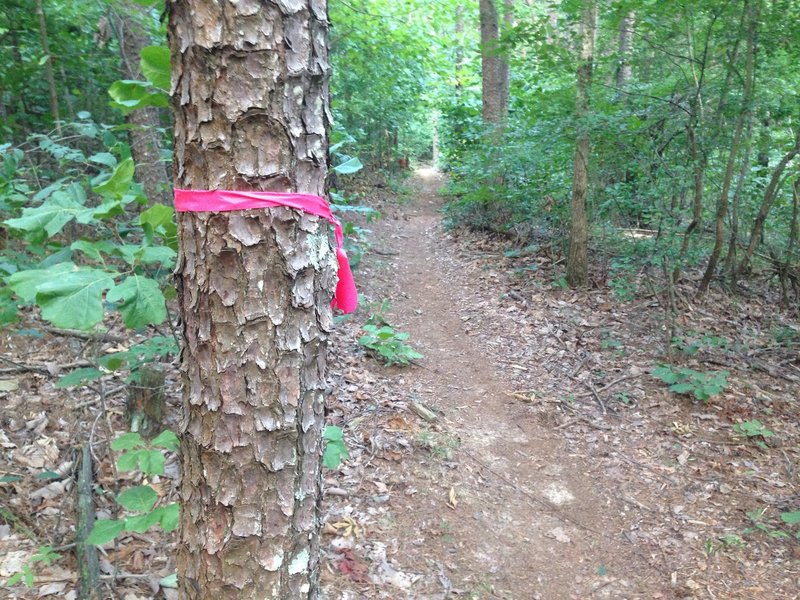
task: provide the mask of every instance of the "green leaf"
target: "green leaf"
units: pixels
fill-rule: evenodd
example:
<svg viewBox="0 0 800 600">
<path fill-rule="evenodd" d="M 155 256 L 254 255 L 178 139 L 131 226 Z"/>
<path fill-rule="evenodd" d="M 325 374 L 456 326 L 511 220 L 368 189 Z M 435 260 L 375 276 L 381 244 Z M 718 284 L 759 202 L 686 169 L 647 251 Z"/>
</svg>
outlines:
<svg viewBox="0 0 800 600">
<path fill-rule="evenodd" d="M 21 476 L 13 475 L 3 475 L 5 476 L 0 477 L 0 484 L 16 482 L 17 481 L 19 481 L 23 478 Z"/>
<path fill-rule="evenodd" d="M 135 165 L 132 158 L 128 158 L 117 165 L 109 178 L 102 183 L 93 187 L 93 191 L 101 195 L 106 198 L 112 198 L 119 199 L 127 192 L 133 177 L 135 169 Z"/>
<path fill-rule="evenodd" d="M 165 430 L 152 440 L 151 444 L 155 447 L 161 447 L 174 452 L 178 450 L 180 441 L 177 435 L 173 432 L 169 430 Z"/>
<path fill-rule="evenodd" d="M 119 308 L 126 326 L 130 328 L 137 329 L 150 324 L 158 325 L 166 319 L 166 310 L 165 299 L 162 293 L 158 282 L 150 278 L 138 275 L 131 275 L 108 292 L 106 298 L 107 302 L 121 302 Z"/>
<path fill-rule="evenodd" d="M 118 437 L 111 443 L 111 447 L 114 451 L 131 450 L 137 448 L 145 447 L 145 442 L 139 433 L 135 432 L 128 432 Z"/>
<path fill-rule="evenodd" d="M 669 389 L 676 393 L 683 394 L 691 392 L 695 389 L 695 385 L 691 383 L 686 382 L 684 383 L 679 383 L 672 385 Z"/>
<path fill-rule="evenodd" d="M 88 367 L 90 368 L 83 368 L 75 369 L 66 375 L 60 378 L 56 384 L 56 387 L 61 388 L 70 387 L 83 384 L 85 382 L 97 380 L 103 376 L 103 372 L 95 368 Z"/>
<path fill-rule="evenodd" d="M 142 49 L 140 53 L 142 74 L 157 88 L 168 92 L 171 87 L 171 73 L 170 54 L 169 49 L 165 46 L 149 46 Z"/>
<path fill-rule="evenodd" d="M 180 506 L 178 503 L 171 503 L 163 507 L 160 523 L 165 532 L 172 532 L 179 526 Z"/>
<path fill-rule="evenodd" d="M 77 240 L 71 244 L 70 248 L 74 251 L 79 251 L 85 254 L 87 257 L 97 261 L 102 261 L 102 253 L 109 254 L 114 250 L 114 245 L 110 242 L 106 240 L 91 241 L 83 240 Z"/>
<path fill-rule="evenodd" d="M 142 451 L 139 457 L 139 468 L 145 475 L 163 475 L 165 468 L 165 457 L 160 451 L 154 450 L 148 450 Z"/>
<path fill-rule="evenodd" d="M 102 153 L 97 153 L 91 156 L 87 159 L 89 162 L 93 162 L 99 164 L 112 168 L 116 167 L 118 163 L 116 157 L 112 154 L 108 152 L 100 152 Z"/>
<path fill-rule="evenodd" d="M 346 161 L 332 168 L 332 170 L 340 174 L 351 174 L 356 172 L 362 169 L 363 165 L 361 161 L 356 157 L 351 157 Z"/>
<path fill-rule="evenodd" d="M 327 425 L 324 430 L 323 436 L 325 440 L 332 441 L 339 441 L 343 440 L 343 431 L 340 427 L 331 425 Z"/>
<path fill-rule="evenodd" d="M 101 519 L 96 521 L 91 532 L 86 541 L 88 543 L 94 545 L 103 545 L 115 539 L 124 529 L 125 523 L 123 520 L 109 519 Z"/>
<path fill-rule="evenodd" d="M 159 522 L 161 518 L 162 509 L 160 508 L 148 512 L 144 514 L 126 518 L 124 527 L 126 531 L 131 531 L 137 533 L 144 533 Z"/>
<path fill-rule="evenodd" d="M 173 574 L 167 576 L 159 580 L 159 585 L 164 588 L 177 588 L 177 574 L 173 573 Z"/>
<path fill-rule="evenodd" d="M 108 91 L 113 100 L 112 105 L 120 110 L 123 114 L 127 114 L 133 110 L 148 106 L 164 107 L 168 106 L 168 97 L 164 92 L 151 90 L 150 82 L 126 80 L 120 80 L 113 83 L 110 87 Z"/>
<path fill-rule="evenodd" d="M 116 498 L 117 502 L 127 510 L 134 512 L 146 512 L 151 510 L 158 499 L 157 494 L 153 488 L 147 485 L 140 485 L 123 490 Z"/>
<path fill-rule="evenodd" d="M 78 195 L 71 189 L 66 190 L 58 190 L 40 206 L 24 208 L 20 217 L 6 220 L 4 224 L 13 229 L 21 230 L 29 233 L 44 230 L 50 238 L 61 231 L 66 224 L 87 211 Z"/>
<path fill-rule="evenodd" d="M 132 449 L 119 456 L 117 460 L 117 468 L 121 471 L 130 471 L 138 469 L 143 456 L 147 455 L 151 451 L 144 449 Z"/>
<path fill-rule="evenodd" d="M 787 524 L 791 525 L 800 524 L 800 510 L 796 511 L 786 512 L 781 513 L 781 519 Z"/>
<path fill-rule="evenodd" d="M 659 366 L 651 371 L 651 375 L 661 380 L 665 383 L 669 384 L 673 384 L 677 382 L 679 378 L 678 374 L 674 373 L 671 368 L 664 366 Z"/>
<path fill-rule="evenodd" d="M 112 276 L 107 272 L 90 268 L 82 268 L 62 274 L 59 278 L 46 281 L 36 287 L 36 301 L 42 311 L 42 317 L 58 327 L 86 330 L 103 320 L 102 294 L 105 290 L 111 288 L 114 283 Z"/>
</svg>

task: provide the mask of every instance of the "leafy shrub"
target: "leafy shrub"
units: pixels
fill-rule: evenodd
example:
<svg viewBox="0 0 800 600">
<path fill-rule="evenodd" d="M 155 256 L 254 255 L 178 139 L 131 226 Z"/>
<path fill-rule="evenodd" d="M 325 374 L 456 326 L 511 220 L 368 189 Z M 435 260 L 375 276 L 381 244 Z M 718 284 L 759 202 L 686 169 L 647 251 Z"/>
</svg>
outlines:
<svg viewBox="0 0 800 600">
<path fill-rule="evenodd" d="M 663 365 L 654 369 L 650 374 L 669 385 L 669 390 L 678 394 L 691 394 L 698 400 L 706 402 L 712 397 L 722 392 L 728 385 L 727 378 L 730 372 L 724 371 L 718 371 L 705 373 L 686 368 L 675 368 Z"/>
<path fill-rule="evenodd" d="M 386 365 L 391 365 L 395 364 L 404 366 L 409 364 L 413 361 L 424 356 L 417 352 L 405 342 L 411 335 L 404 332 L 398 332 L 389 324 L 380 326 L 367 323 L 362 327 L 365 334 L 359 338 L 359 344 L 381 358 Z"/>
</svg>

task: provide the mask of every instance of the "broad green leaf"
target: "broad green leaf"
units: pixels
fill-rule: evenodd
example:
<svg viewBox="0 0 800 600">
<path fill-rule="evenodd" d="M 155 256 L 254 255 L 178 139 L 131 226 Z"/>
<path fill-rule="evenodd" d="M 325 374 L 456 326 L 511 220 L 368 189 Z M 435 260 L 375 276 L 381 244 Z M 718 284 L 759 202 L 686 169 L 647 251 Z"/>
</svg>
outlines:
<svg viewBox="0 0 800 600">
<path fill-rule="evenodd" d="M 178 436 L 173 432 L 169 430 L 165 430 L 152 440 L 151 444 L 155 447 L 161 447 L 173 451 L 177 451 L 180 443 Z"/>
<path fill-rule="evenodd" d="M 156 87 L 164 91 L 170 91 L 171 85 L 171 73 L 170 54 L 169 49 L 165 46 L 149 46 L 142 49 L 140 53 L 142 74 Z"/>
<path fill-rule="evenodd" d="M 107 198 L 120 198 L 127 192 L 133 177 L 135 169 L 135 165 L 132 158 L 128 158 L 117 165 L 109 178 L 102 183 L 94 186 L 93 191 Z"/>
<path fill-rule="evenodd" d="M 165 457 L 159 450 L 148 450 L 146 451 L 142 451 L 139 457 L 139 468 L 141 472 L 147 475 L 163 475 L 165 471 Z"/>
<path fill-rule="evenodd" d="M 73 263 L 67 262 L 63 262 L 46 269 L 31 269 L 20 271 L 11 275 L 8 280 L 9 287 L 25 302 L 33 302 L 36 296 L 37 288 L 42 284 L 48 281 L 58 278 L 65 273 L 73 271 L 76 267 Z"/>
<path fill-rule="evenodd" d="M 144 514 L 126 518 L 125 521 L 125 530 L 143 534 L 153 526 L 159 523 L 161 518 L 163 509 L 159 508 L 148 512 Z"/>
<path fill-rule="evenodd" d="M 151 324 L 159 325 L 166 319 L 166 311 L 165 300 L 157 281 L 149 278 L 137 275 L 130 275 L 123 282 L 109 291 L 106 297 L 108 302 L 121 302 L 119 308 L 126 326 L 135 329 Z"/>
<path fill-rule="evenodd" d="M 147 485 L 139 485 L 123 490 L 116 498 L 117 502 L 127 510 L 134 512 L 146 512 L 151 510 L 155 504 L 158 498 L 157 494 L 153 488 Z"/>
<path fill-rule="evenodd" d="M 341 428 L 337 426 L 331 425 L 327 425 L 324 430 L 323 436 L 325 440 L 332 441 L 339 441 L 343 440 L 343 432 Z"/>
<path fill-rule="evenodd" d="M 151 90 L 149 82 L 126 80 L 120 80 L 113 83 L 110 87 L 108 91 L 113 100 L 111 104 L 126 114 L 136 109 L 148 106 L 166 107 L 168 104 L 168 97 L 164 92 Z"/>
<path fill-rule="evenodd" d="M 674 392 L 679 394 L 683 394 L 691 392 L 697 387 L 691 383 L 685 382 L 683 383 L 679 383 L 672 385 L 669 389 Z"/>
<path fill-rule="evenodd" d="M 146 449 L 131 449 L 120 455 L 117 460 L 117 466 L 120 471 L 130 471 L 137 470 L 143 456 L 147 455 L 150 451 Z"/>
<path fill-rule="evenodd" d="M 145 445 L 144 441 L 139 433 L 135 432 L 128 432 L 116 438 L 111 444 L 111 448 L 116 451 L 129 450 L 142 447 Z"/>
<path fill-rule="evenodd" d="M 83 368 L 75 369 L 66 375 L 60 378 L 56 384 L 56 387 L 61 388 L 71 387 L 85 383 L 85 382 L 97 380 L 103 376 L 103 372 L 95 368 L 88 367 L 90 368 Z"/>
<path fill-rule="evenodd" d="M 167 576 L 159 580 L 159 585 L 164 588 L 177 588 L 177 574 L 173 573 L 173 574 Z"/>
<path fill-rule="evenodd" d="M 91 532 L 86 541 L 90 544 L 95 545 L 103 545 L 111 541 L 123 532 L 125 523 L 121 520 L 109 519 L 101 519 L 96 521 Z"/>
<path fill-rule="evenodd" d="M 113 277 L 107 272 L 90 268 L 81 268 L 40 284 L 36 291 L 36 303 L 41 307 L 42 317 L 58 327 L 86 330 L 101 322 L 104 315 L 102 301 L 102 293 L 114 285 Z"/>
<path fill-rule="evenodd" d="M 351 174 L 356 172 L 362 169 L 363 165 L 360 160 L 356 157 L 351 157 L 346 161 L 332 168 L 332 170 L 340 174 Z"/>
<path fill-rule="evenodd" d="M 786 512 L 781 513 L 781 519 L 786 523 L 792 525 L 796 524 L 800 524 L 800 510 L 796 511 Z"/>
<path fill-rule="evenodd" d="M 171 503 L 163 507 L 160 523 L 163 530 L 167 532 L 171 532 L 178 528 L 180 513 L 180 505 L 177 503 Z"/>
<path fill-rule="evenodd" d="M 87 161 L 113 168 L 117 166 L 118 162 L 115 156 L 108 152 L 100 152 L 88 157 Z"/>
<path fill-rule="evenodd" d="M 76 195 L 67 190 L 57 190 L 41 206 L 24 208 L 20 217 L 6 220 L 5 225 L 11 228 L 28 232 L 34 232 L 44 229 L 50 238 L 55 235 L 68 223 L 87 210 Z"/>
<path fill-rule="evenodd" d="M 79 240 L 72 243 L 70 247 L 73 251 L 79 251 L 83 253 L 88 257 L 94 260 L 102 261 L 102 253 L 110 254 L 115 248 L 114 244 L 106 240 L 91 241 L 83 240 Z"/>
</svg>

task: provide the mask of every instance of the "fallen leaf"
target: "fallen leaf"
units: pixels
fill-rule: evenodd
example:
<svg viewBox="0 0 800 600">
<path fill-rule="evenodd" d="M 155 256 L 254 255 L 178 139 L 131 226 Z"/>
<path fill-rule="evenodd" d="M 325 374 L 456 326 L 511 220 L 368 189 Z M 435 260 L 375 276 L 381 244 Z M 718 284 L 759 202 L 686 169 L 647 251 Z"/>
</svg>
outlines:
<svg viewBox="0 0 800 600">
<path fill-rule="evenodd" d="M 448 506 L 453 509 L 457 508 L 458 501 L 456 497 L 455 489 L 452 486 L 449 491 L 448 498 Z"/>
</svg>

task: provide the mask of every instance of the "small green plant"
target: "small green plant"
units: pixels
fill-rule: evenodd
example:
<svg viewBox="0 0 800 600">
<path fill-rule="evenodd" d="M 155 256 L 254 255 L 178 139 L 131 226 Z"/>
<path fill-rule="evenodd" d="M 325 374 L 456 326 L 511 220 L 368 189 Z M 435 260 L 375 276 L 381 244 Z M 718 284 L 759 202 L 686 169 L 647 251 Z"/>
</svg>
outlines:
<svg viewBox="0 0 800 600">
<path fill-rule="evenodd" d="M 728 346 L 729 342 L 726 338 L 719 336 L 715 336 L 705 334 L 701 335 L 688 335 L 672 338 L 672 346 L 684 353 L 690 356 L 697 354 L 701 350 L 709 350 L 713 348 L 724 348 Z"/>
<path fill-rule="evenodd" d="M 95 523 L 92 531 L 87 539 L 89 544 L 100 545 L 108 543 L 125 531 L 143 533 L 155 525 L 160 525 L 165 531 L 170 532 L 177 528 L 179 517 L 179 504 L 172 503 L 157 507 L 158 495 L 150 485 L 138 485 L 124 490 L 117 495 L 116 502 L 127 511 L 136 514 L 120 519 L 98 519 Z M 148 476 L 164 474 L 165 462 L 163 450 L 176 452 L 180 443 L 177 436 L 171 431 L 165 431 L 148 443 L 138 433 L 132 432 L 124 434 L 111 443 L 112 450 L 123 452 L 117 459 L 117 466 L 120 471 L 129 471 L 138 470 Z"/>
<path fill-rule="evenodd" d="M 335 470 L 345 460 L 349 459 L 349 454 L 343 438 L 343 431 L 339 426 L 327 425 L 324 430 L 323 437 L 325 441 L 325 447 L 323 455 L 323 464 L 327 469 Z"/>
<path fill-rule="evenodd" d="M 608 287 L 610 288 L 615 299 L 620 302 L 627 302 L 632 300 L 636 297 L 637 285 L 633 278 L 633 273 L 634 269 L 629 259 L 625 258 L 621 258 L 612 262 L 610 269 L 611 278 L 608 281 Z"/>
<path fill-rule="evenodd" d="M 745 513 L 753 525 L 745 529 L 742 533 L 746 535 L 756 531 L 760 531 L 773 538 L 782 539 L 791 538 L 790 534 L 782 530 L 776 528 L 769 524 L 766 517 L 768 508 L 764 507 Z M 783 515 L 792 515 L 792 513 L 782 513 L 782 519 L 786 522 Z"/>
<path fill-rule="evenodd" d="M 728 385 L 727 379 L 729 371 L 701 372 L 686 368 L 674 368 L 666 365 L 662 365 L 650 371 L 652 375 L 669 385 L 670 391 L 679 394 L 692 394 L 698 401 L 707 402 L 712 397 L 722 392 Z"/>
<path fill-rule="evenodd" d="M 428 430 L 424 430 L 419 433 L 418 439 L 421 446 L 427 449 L 434 458 L 445 460 L 452 460 L 456 451 L 460 445 L 460 441 L 457 436 L 445 433 L 438 433 Z"/>
<path fill-rule="evenodd" d="M 754 438 L 767 438 L 776 435 L 772 431 L 766 428 L 762 422 L 754 418 L 753 420 L 740 422 L 733 425 L 734 432 L 749 439 Z M 757 445 L 765 450 L 769 448 L 763 440 L 754 440 Z"/>
<path fill-rule="evenodd" d="M 10 576 L 5 585 L 8 587 L 14 586 L 21 581 L 29 588 L 33 587 L 34 581 L 34 570 L 36 563 L 41 563 L 48 566 L 61 557 L 61 555 L 54 551 L 52 547 L 48 546 L 41 546 L 26 564 L 22 565 L 20 571 Z"/>
<path fill-rule="evenodd" d="M 392 326 L 387 324 L 380 326 L 368 323 L 361 328 L 366 333 L 359 338 L 359 343 L 381 359 L 387 365 L 397 365 L 406 366 L 414 360 L 424 357 L 405 342 L 410 337 L 409 333 L 396 331 Z"/>
</svg>

